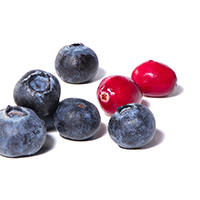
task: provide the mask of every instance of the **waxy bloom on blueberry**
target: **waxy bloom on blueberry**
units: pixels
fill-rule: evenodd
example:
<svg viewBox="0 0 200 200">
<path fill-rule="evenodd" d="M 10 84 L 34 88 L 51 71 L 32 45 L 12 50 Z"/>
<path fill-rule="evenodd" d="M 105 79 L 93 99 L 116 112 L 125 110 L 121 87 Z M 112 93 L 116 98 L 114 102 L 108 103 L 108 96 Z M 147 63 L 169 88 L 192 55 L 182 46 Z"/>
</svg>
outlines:
<svg viewBox="0 0 200 200">
<path fill-rule="evenodd" d="M 13 106 L 9 106 L 5 109 L 0 110 L 0 154 L 7 157 L 15 157 L 26 156 L 34 154 L 40 150 L 44 143 L 46 139 L 46 129 L 44 121 L 40 119 L 36 113 L 32 110 L 28 108 L 17 106 L 11 107 Z"/>
<path fill-rule="evenodd" d="M 61 136 L 68 139 L 77 140 L 84 140 L 90 138 L 95 135 L 99 128 L 100 127 L 101 119 L 99 112 L 95 105 L 90 102 L 83 99 L 75 98 L 69 98 L 62 100 L 59 104 L 57 109 L 54 115 L 54 120 L 55 126 L 59 132 Z"/>
<path fill-rule="evenodd" d="M 28 72 L 16 83 L 13 94 L 15 102 L 17 105 L 27 107 L 32 109 L 41 117 L 43 117 L 50 114 L 55 111 L 58 105 L 61 91 L 60 84 L 58 80 L 55 76 L 50 73 L 46 72 L 42 70 L 32 70 Z"/>
<path fill-rule="evenodd" d="M 68 45 L 61 48 L 56 57 L 55 64 L 55 68 L 57 73 L 61 79 L 65 82 L 75 84 L 84 83 L 90 81 L 96 74 L 98 70 L 98 64 L 99 66 L 98 58 L 95 52 L 90 48 L 86 46 L 81 43 L 73 43 L 75 44 Z"/>
<path fill-rule="evenodd" d="M 150 143 L 154 137 L 156 129 L 155 119 L 154 116 L 150 110 L 146 107 L 140 104 L 132 103 L 133 104 L 122 105 L 124 106 L 118 108 L 116 112 L 112 115 L 109 121 L 108 128 L 109 134 L 113 140 L 115 142 L 121 147 L 129 149 L 132 148 L 139 148 L 144 146 Z"/>
</svg>

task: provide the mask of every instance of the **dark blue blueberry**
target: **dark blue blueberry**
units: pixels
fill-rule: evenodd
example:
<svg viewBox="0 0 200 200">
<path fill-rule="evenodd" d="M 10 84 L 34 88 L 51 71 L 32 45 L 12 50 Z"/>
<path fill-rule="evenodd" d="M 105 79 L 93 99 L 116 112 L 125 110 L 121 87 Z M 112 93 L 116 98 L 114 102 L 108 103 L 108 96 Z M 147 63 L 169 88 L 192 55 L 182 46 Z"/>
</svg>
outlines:
<svg viewBox="0 0 200 200">
<path fill-rule="evenodd" d="M 41 118 L 44 120 L 47 130 L 47 131 L 51 131 L 55 130 L 54 119 L 53 117 L 55 112 L 51 113 Z"/>
<path fill-rule="evenodd" d="M 95 76 L 98 70 L 98 60 L 97 56 L 93 50 L 88 47 L 87 47 L 80 43 L 75 43 L 75 44 L 64 46 L 58 53 L 55 62 L 55 66 L 57 74 L 59 75 L 61 79 L 65 82 L 76 84 L 88 82 L 90 80 Z"/>
<path fill-rule="evenodd" d="M 46 129 L 44 121 L 40 119 L 36 113 L 32 110 L 28 108 L 17 106 L 13 107 L 9 106 L 5 109 L 0 110 L 0 154 L 7 157 L 15 157 L 26 156 L 34 154 L 40 150 L 44 143 L 46 139 Z"/>
<path fill-rule="evenodd" d="M 132 103 L 134 104 L 128 104 L 118 108 L 116 112 L 112 115 L 109 121 L 108 128 L 109 134 L 114 141 L 121 147 L 126 148 L 139 148 L 144 146 L 151 142 L 151 141 L 154 137 L 156 128 L 155 119 L 151 111 L 146 107 L 140 104 Z"/>
<path fill-rule="evenodd" d="M 53 75 L 44 71 L 40 70 L 32 70 L 28 72 L 16 83 L 14 90 L 14 98 L 15 102 L 17 105 L 27 107 L 32 109 L 41 117 L 42 117 L 51 113 L 55 111 L 59 102 L 60 94 L 61 91 L 60 84 L 57 78 Z"/>
<path fill-rule="evenodd" d="M 59 132 L 61 136 L 68 139 L 77 140 L 83 140 L 87 139 L 91 137 L 96 133 L 100 126 L 101 120 L 99 112 L 95 105 L 85 100 L 76 98 L 67 98 L 60 102 L 56 111 L 54 115 L 54 120 L 55 126 Z"/>
</svg>

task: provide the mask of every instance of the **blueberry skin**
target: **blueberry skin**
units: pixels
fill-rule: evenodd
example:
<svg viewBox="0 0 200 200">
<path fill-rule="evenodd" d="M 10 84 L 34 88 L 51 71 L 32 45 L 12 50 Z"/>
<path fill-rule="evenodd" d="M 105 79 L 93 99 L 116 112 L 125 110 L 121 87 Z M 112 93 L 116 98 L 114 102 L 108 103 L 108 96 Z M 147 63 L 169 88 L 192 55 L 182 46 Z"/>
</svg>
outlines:
<svg viewBox="0 0 200 200">
<path fill-rule="evenodd" d="M 54 115 L 55 112 L 51 113 L 41 118 L 44 120 L 47 131 L 52 131 L 56 130 L 54 123 L 54 117 L 53 119 Z"/>
<path fill-rule="evenodd" d="M 73 140 L 84 140 L 88 139 L 94 135 L 98 130 L 100 126 L 101 120 L 101 118 L 98 110 L 95 105 L 83 99 L 75 98 L 67 98 L 60 102 L 56 111 L 54 115 L 54 121 L 56 129 L 57 129 L 62 137 Z"/>
<path fill-rule="evenodd" d="M 151 142 L 151 141 L 154 137 L 156 129 L 156 124 L 154 116 L 150 110 L 146 107 L 140 104 L 134 103 L 130 104 L 128 104 L 118 108 L 117 110 L 111 117 L 108 124 L 108 131 L 110 136 L 113 140 L 115 142 L 121 147 L 128 149 L 133 148 L 139 148 L 144 146 Z"/>
<path fill-rule="evenodd" d="M 85 46 L 81 43 L 76 43 L 74 44 L 65 46 L 61 48 L 56 57 L 55 64 L 55 68 L 57 73 L 61 79 L 65 82 L 75 84 L 83 83 L 87 82 L 93 78 L 96 74 L 98 70 L 98 64 L 99 66 L 98 58 L 96 54 L 93 50 L 86 46 Z"/>
<path fill-rule="evenodd" d="M 0 155 L 8 157 L 16 157 L 27 156 L 32 155 L 39 151 L 43 145 L 46 139 L 46 129 L 44 121 L 40 119 L 36 113 L 32 110 L 28 108 L 17 106 L 13 107 L 9 106 L 5 109 L 0 110 Z"/>
<path fill-rule="evenodd" d="M 32 109 L 41 117 L 42 115 L 42 117 L 51 113 L 55 111 L 59 102 L 60 95 L 61 91 L 60 84 L 57 78 L 53 75 L 49 73 L 42 70 L 32 70 L 28 72 L 16 83 L 13 94 L 15 103 L 20 106 L 27 107 Z"/>
</svg>

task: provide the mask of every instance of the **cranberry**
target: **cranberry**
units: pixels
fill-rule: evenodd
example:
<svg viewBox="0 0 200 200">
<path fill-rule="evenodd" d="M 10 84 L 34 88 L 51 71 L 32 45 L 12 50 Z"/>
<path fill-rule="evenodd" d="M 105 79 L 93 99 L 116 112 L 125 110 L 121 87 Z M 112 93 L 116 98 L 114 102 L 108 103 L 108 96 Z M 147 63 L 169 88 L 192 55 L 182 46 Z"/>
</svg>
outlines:
<svg viewBox="0 0 200 200">
<path fill-rule="evenodd" d="M 103 79 L 99 85 L 98 89 L 97 90 L 97 97 L 103 110 L 104 110 L 106 114 L 111 115 L 117 110 L 117 108 L 129 103 L 140 103 L 142 99 L 142 94 L 137 84 L 129 78 L 122 76 L 116 75 L 112 75 L 114 76 L 109 76 Z"/>
<path fill-rule="evenodd" d="M 172 93 L 176 85 L 177 79 L 175 72 L 169 67 L 167 65 L 151 60 L 148 61 L 143 63 L 134 69 L 131 76 L 132 80 L 136 82 L 139 86 L 144 96 L 155 97 L 161 97 L 166 96 Z"/>
</svg>

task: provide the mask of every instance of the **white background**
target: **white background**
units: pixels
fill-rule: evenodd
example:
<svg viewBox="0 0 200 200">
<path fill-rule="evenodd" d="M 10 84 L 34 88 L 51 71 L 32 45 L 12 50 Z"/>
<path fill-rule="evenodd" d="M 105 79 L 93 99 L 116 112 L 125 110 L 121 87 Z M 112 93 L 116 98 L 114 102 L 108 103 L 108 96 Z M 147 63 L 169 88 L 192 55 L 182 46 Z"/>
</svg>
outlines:
<svg viewBox="0 0 200 200">
<path fill-rule="evenodd" d="M 6 1 L 0 0 L 0 104 L 1 110 L 9 105 L 15 105 L 13 98 L 13 89 L 17 81 L 28 71 L 34 69 L 41 69 L 53 73 L 60 81 L 62 89 L 61 100 L 70 97 L 83 98 L 95 104 L 99 109 L 102 120 L 101 128 L 95 137 L 90 140 L 79 142 L 72 141 L 61 138 L 57 132 L 49 132 L 43 148 L 35 156 L 13 159 L 0 156 L 0 198 L 5 200 L 16 199 L 65 199 L 76 200 L 85 199 L 89 200 L 106 199 L 158 199 L 200 199 L 199 185 L 200 171 L 199 153 L 200 155 L 199 104 L 200 30 L 200 6 L 199 1 L 171 0 L 164 1 L 158 0 L 124 0 L 78 1 L 60 0 L 50 1 L 41 0 L 30 1 L 14 0 Z M 178 79 L 178 85 L 173 94 L 166 98 L 144 98 L 143 102 L 153 113 L 156 119 L 157 129 L 155 138 L 147 147 L 135 150 L 126 150 L 119 147 L 112 141 L 107 131 L 109 117 L 104 114 L 99 105 L 96 96 L 96 90 L 101 80 L 108 75 L 121 75 L 130 76 L 133 68 L 150 59 L 164 63 L 171 67 L 176 72 Z M 54 62 L 57 53 L 63 46 L 78 42 L 82 43 L 95 51 L 99 59 L 99 72 L 92 82 L 80 85 L 73 85 L 62 82 L 55 72 Z"/>
</svg>

